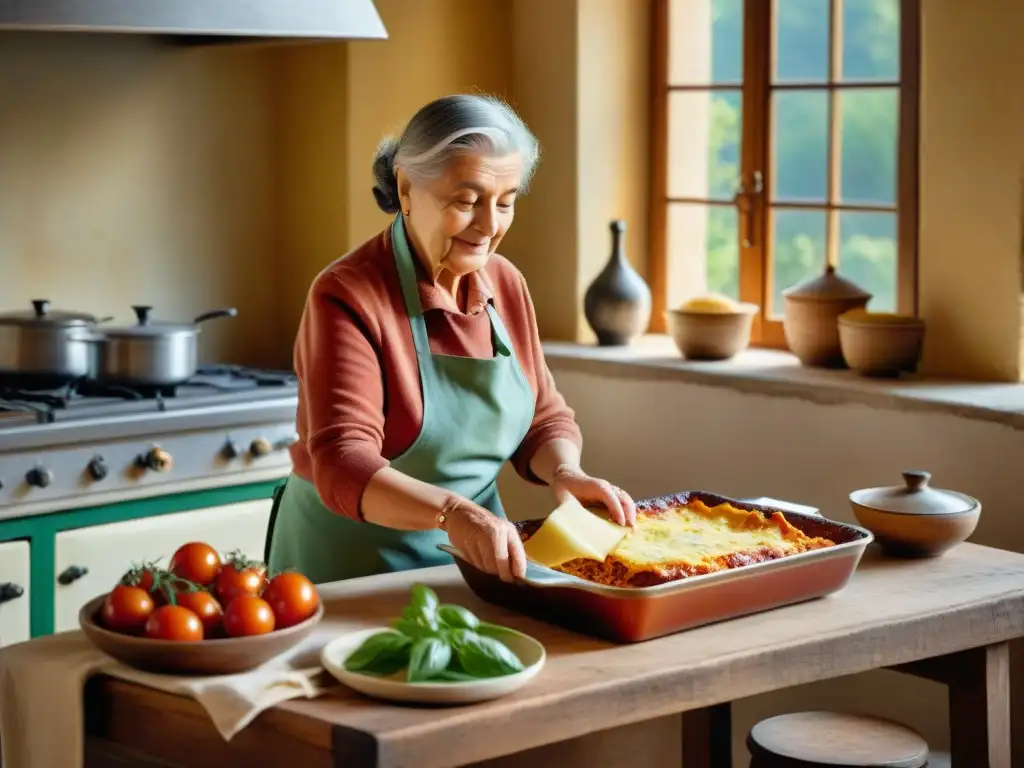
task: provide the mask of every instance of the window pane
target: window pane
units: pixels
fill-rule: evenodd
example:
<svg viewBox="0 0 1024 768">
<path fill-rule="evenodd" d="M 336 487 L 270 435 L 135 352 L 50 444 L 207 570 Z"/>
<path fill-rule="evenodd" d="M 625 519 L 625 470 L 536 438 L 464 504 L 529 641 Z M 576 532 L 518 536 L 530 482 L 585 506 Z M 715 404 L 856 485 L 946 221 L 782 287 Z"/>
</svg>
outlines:
<svg viewBox="0 0 1024 768">
<path fill-rule="evenodd" d="M 738 84 L 742 82 L 743 26 L 743 0 L 671 0 L 669 10 L 669 85 L 709 85 Z"/>
<path fill-rule="evenodd" d="M 775 82 L 825 82 L 829 81 L 830 33 L 830 0 L 775 0 L 775 59 L 774 74 Z"/>
<path fill-rule="evenodd" d="M 783 201 L 800 201 L 823 202 L 827 200 L 829 126 L 828 121 L 828 92 L 824 90 L 807 91 L 776 91 L 773 95 L 774 112 L 772 142 L 773 151 L 772 174 L 772 199 Z"/>
<path fill-rule="evenodd" d="M 669 144 L 668 193 L 670 197 L 731 200 L 735 193 L 739 175 L 740 137 L 741 133 L 741 93 L 737 91 L 706 92 L 702 91 L 677 91 L 669 94 Z"/>
<path fill-rule="evenodd" d="M 771 223 L 772 239 L 771 265 L 772 269 L 771 316 L 781 317 L 785 306 L 782 294 L 787 288 L 822 273 L 826 264 L 826 249 L 827 213 L 823 210 L 773 210 Z"/>
<path fill-rule="evenodd" d="M 737 213 L 733 206 L 724 206 L 693 204 L 670 204 L 668 220 L 668 256 L 670 267 L 670 306 L 677 306 L 684 298 L 706 291 L 719 292 L 739 300 L 739 262 Z"/>
<path fill-rule="evenodd" d="M 871 293 L 873 297 L 869 305 L 873 311 L 895 311 L 897 306 L 897 214 L 866 212 L 840 212 L 839 221 L 840 250 L 839 265 L 843 275 Z"/>
<path fill-rule="evenodd" d="M 840 176 L 840 198 L 845 203 L 895 205 L 896 198 L 899 91 L 895 88 L 841 90 L 837 92 L 838 118 L 841 122 L 842 140 Z"/>
<path fill-rule="evenodd" d="M 842 4 L 843 10 L 842 32 L 843 36 L 842 59 L 842 80 L 881 80 L 893 82 L 899 80 L 900 36 L 900 0 L 844 0 Z"/>
</svg>

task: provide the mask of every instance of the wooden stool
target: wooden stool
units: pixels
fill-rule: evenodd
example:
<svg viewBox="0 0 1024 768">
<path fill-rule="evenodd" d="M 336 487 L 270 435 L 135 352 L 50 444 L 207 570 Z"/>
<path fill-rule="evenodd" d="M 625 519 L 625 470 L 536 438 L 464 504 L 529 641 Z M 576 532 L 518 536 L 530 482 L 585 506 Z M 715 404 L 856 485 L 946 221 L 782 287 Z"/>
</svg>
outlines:
<svg viewBox="0 0 1024 768">
<path fill-rule="evenodd" d="M 928 749 L 926 741 L 914 730 L 895 722 L 871 716 L 822 711 L 782 714 L 757 723 L 748 734 L 747 746 L 752 756 L 750 768 L 925 768 L 928 764 Z"/>
</svg>

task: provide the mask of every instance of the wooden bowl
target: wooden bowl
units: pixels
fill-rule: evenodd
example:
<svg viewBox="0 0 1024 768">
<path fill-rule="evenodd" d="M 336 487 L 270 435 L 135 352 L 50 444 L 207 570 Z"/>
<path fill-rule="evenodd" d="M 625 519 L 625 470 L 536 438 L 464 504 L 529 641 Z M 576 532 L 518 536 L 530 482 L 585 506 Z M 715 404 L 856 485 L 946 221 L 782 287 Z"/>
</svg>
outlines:
<svg viewBox="0 0 1024 768">
<path fill-rule="evenodd" d="M 925 322 L 918 318 L 907 316 L 851 311 L 840 316 L 838 320 L 839 336 L 844 360 L 851 369 L 864 377 L 897 377 L 904 372 L 914 372 L 921 357 L 925 333 Z"/>
<path fill-rule="evenodd" d="M 753 319 L 759 310 L 759 306 L 749 303 L 738 304 L 740 310 L 733 312 L 706 312 L 681 309 L 667 310 L 666 317 L 670 332 L 677 347 L 685 358 L 697 360 L 723 360 L 731 358 L 749 346 Z"/>
<path fill-rule="evenodd" d="M 207 675 L 235 674 L 253 669 L 288 650 L 306 638 L 323 617 L 324 609 L 322 601 L 314 615 L 302 623 L 263 635 L 235 638 L 212 638 L 197 642 L 180 642 L 150 639 L 117 633 L 104 628 L 99 622 L 99 613 L 106 594 L 93 599 L 83 606 L 79 614 L 79 623 L 86 637 L 98 648 L 112 657 L 137 669 L 161 673 Z"/>
<path fill-rule="evenodd" d="M 859 523 L 873 533 L 879 546 L 890 556 L 915 558 L 939 556 L 971 536 L 979 522 L 982 506 L 978 500 L 965 494 L 928 488 L 930 473 L 918 470 L 908 470 L 903 473 L 906 486 L 900 487 L 861 489 L 849 495 L 854 514 Z"/>
</svg>

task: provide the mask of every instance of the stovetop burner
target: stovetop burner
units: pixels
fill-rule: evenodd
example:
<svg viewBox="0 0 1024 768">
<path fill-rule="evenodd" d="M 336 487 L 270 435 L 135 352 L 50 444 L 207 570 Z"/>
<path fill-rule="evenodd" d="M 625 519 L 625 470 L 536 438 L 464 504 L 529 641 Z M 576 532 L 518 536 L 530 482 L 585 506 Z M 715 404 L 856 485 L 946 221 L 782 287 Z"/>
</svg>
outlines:
<svg viewBox="0 0 1024 768">
<path fill-rule="evenodd" d="M 0 421 L 12 418 L 34 416 L 37 423 L 50 423 L 68 418 L 95 417 L 135 412 L 160 411 L 233 401 L 247 401 L 275 397 L 296 388 L 297 380 L 292 372 L 249 368 L 237 365 L 219 364 L 200 367 L 196 375 L 186 382 L 173 387 L 127 386 L 105 384 L 101 382 L 79 379 L 59 387 L 42 389 L 16 387 L 0 379 Z"/>
</svg>

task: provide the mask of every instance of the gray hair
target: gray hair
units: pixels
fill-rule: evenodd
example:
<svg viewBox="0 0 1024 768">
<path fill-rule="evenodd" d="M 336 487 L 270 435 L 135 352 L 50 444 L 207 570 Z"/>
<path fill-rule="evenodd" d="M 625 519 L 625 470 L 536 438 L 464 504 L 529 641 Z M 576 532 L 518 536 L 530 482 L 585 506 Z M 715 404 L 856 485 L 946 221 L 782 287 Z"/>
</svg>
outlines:
<svg viewBox="0 0 1024 768">
<path fill-rule="evenodd" d="M 525 192 L 539 159 L 539 145 L 537 139 L 511 107 L 496 97 L 464 94 L 442 97 L 422 107 L 410 120 L 399 138 L 387 137 L 379 144 L 373 159 L 374 197 L 379 207 L 387 213 L 396 213 L 401 209 L 395 169 L 399 165 L 410 177 L 422 180 L 437 178 L 450 158 L 456 154 L 477 153 L 492 155 L 520 153 L 524 166 L 520 190 Z"/>
</svg>

